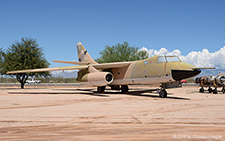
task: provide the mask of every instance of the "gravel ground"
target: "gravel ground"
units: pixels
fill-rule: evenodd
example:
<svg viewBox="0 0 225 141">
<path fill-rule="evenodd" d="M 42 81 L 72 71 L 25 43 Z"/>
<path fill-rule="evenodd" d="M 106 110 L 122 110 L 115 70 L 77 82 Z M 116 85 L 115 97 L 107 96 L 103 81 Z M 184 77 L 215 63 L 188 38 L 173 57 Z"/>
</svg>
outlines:
<svg viewBox="0 0 225 141">
<path fill-rule="evenodd" d="M 159 98 L 155 91 L 151 91 L 153 87 L 139 86 L 131 86 L 129 94 L 122 94 L 118 91 L 105 90 L 107 91 L 103 94 L 96 93 L 96 88 L 92 87 L 83 88 L 79 86 L 66 87 L 64 86 L 57 86 L 45 88 L 38 86 L 28 87 L 22 91 L 17 85 L 12 87 L 0 87 L 0 140 L 166 140 L 199 140 L 203 139 L 212 140 L 225 140 L 225 94 L 220 94 L 198 93 L 198 86 L 185 86 L 181 88 L 173 89 L 168 89 L 168 98 Z"/>
</svg>

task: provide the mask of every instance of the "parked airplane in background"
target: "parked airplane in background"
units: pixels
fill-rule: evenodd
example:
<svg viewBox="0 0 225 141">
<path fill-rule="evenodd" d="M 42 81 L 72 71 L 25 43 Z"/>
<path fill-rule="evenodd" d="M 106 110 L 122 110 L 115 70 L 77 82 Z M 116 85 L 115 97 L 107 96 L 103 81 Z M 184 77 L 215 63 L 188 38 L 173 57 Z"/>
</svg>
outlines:
<svg viewBox="0 0 225 141">
<path fill-rule="evenodd" d="M 96 86 L 99 93 L 103 93 L 106 86 L 110 86 L 112 90 L 120 90 L 124 93 L 128 93 L 128 85 L 136 85 L 140 84 L 153 85 L 161 88 L 159 92 L 159 96 L 163 98 L 167 97 L 167 93 L 166 88 L 177 87 L 179 86 L 179 82 L 180 80 L 189 78 L 197 75 L 202 71 L 198 68 L 190 64 L 182 62 L 177 56 L 156 56 L 143 60 L 128 62 L 123 62 L 107 63 L 99 64 L 93 60 L 90 56 L 87 51 L 79 41 L 77 47 L 78 52 L 79 62 L 67 61 L 52 61 L 55 62 L 80 65 L 78 66 L 62 67 L 48 68 L 44 68 L 27 70 L 23 70 L 13 71 L 7 72 L 7 74 L 20 73 L 28 73 L 48 71 L 71 70 L 79 70 L 77 80 L 81 82 L 83 85 L 92 86 Z"/>
</svg>

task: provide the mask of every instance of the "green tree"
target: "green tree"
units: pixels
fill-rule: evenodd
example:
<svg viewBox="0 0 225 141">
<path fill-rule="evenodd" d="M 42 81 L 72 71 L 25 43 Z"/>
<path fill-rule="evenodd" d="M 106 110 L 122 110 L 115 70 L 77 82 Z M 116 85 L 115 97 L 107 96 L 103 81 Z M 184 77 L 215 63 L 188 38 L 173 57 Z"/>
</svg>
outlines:
<svg viewBox="0 0 225 141">
<path fill-rule="evenodd" d="M 41 46 L 40 48 L 36 40 L 32 38 L 22 38 L 20 43 L 17 41 L 10 46 L 5 52 L 3 50 L 2 53 L 1 53 L 3 57 L 2 65 L 1 74 L 6 74 L 7 71 L 11 71 L 22 70 L 30 69 L 45 68 L 49 67 L 50 63 L 46 60 L 42 51 L 42 50 Z M 42 76 L 46 77 L 51 75 L 50 74 L 49 72 L 41 72 L 37 73 L 27 73 L 9 74 L 13 76 L 13 75 L 17 77 L 15 78 L 21 83 L 21 87 L 23 90 L 25 82 L 28 78 L 29 76 L 33 77 L 34 76 Z"/>
<path fill-rule="evenodd" d="M 100 58 L 96 59 L 96 62 L 101 63 L 118 62 L 129 61 L 133 61 L 145 59 L 149 57 L 149 55 L 147 51 L 139 50 L 138 51 L 138 47 L 129 46 L 128 42 L 124 42 L 121 44 L 119 43 L 115 45 L 111 46 L 109 46 L 107 45 L 104 50 L 100 52 L 101 56 Z"/>
<path fill-rule="evenodd" d="M 0 70 L 2 70 L 4 57 L 2 56 L 4 56 L 4 52 L 2 48 L 0 48 Z M 0 73 L 1 73 L 1 72 L 0 71 Z"/>
</svg>

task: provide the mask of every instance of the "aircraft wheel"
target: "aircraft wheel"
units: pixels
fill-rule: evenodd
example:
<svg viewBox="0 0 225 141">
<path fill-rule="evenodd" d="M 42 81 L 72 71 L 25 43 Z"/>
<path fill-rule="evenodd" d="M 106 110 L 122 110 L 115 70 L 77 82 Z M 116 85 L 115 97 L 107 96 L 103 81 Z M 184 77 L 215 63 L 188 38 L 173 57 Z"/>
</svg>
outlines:
<svg viewBox="0 0 225 141">
<path fill-rule="evenodd" d="M 218 92 L 216 87 L 213 92 L 213 94 L 217 94 Z"/>
<path fill-rule="evenodd" d="M 100 93 L 104 93 L 106 86 L 101 86 L 97 87 L 97 92 Z"/>
<path fill-rule="evenodd" d="M 223 95 L 225 93 L 225 89 L 223 87 L 222 91 Z"/>
<path fill-rule="evenodd" d="M 204 93 L 204 88 L 203 87 L 199 89 L 200 94 L 201 93 Z"/>
<path fill-rule="evenodd" d="M 167 91 L 164 89 L 162 89 L 159 93 L 159 97 L 162 98 L 166 98 L 167 96 Z"/>
<path fill-rule="evenodd" d="M 121 92 L 124 93 L 128 93 L 129 90 L 128 85 L 122 85 L 121 88 Z"/>
<path fill-rule="evenodd" d="M 213 92 L 212 88 L 210 86 L 208 89 L 209 93 Z"/>
</svg>

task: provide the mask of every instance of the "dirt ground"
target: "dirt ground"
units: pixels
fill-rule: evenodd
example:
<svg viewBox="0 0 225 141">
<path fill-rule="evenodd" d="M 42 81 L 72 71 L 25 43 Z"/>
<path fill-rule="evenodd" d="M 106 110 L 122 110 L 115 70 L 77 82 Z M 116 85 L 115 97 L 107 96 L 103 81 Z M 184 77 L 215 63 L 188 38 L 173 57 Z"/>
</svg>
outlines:
<svg viewBox="0 0 225 141">
<path fill-rule="evenodd" d="M 99 94 L 95 92 L 97 88 L 81 88 L 77 86 L 72 88 L 59 87 L 47 88 L 30 88 L 22 90 L 18 88 L 0 88 L 0 140 L 166 140 L 225 140 L 225 94 L 220 94 L 199 93 L 197 86 L 186 86 L 182 88 L 168 89 L 168 98 L 159 98 L 155 91 L 151 92 L 151 87 L 138 86 L 131 86 L 129 94 L 121 94 L 117 91 L 106 90 L 105 94 Z"/>
</svg>

